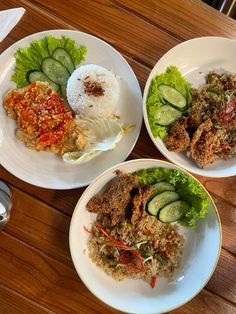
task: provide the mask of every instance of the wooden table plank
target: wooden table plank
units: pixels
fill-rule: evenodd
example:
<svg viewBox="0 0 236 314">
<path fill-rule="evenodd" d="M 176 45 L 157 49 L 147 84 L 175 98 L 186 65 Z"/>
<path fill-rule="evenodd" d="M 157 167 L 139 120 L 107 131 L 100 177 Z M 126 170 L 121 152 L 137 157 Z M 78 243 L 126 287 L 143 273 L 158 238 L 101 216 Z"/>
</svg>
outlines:
<svg viewBox="0 0 236 314">
<path fill-rule="evenodd" d="M 130 13 L 125 11 L 107 0 L 88 1 L 86 0 L 70 0 L 70 4 L 68 7 L 67 2 L 54 0 L 35 0 L 30 2 L 41 8 L 42 15 L 45 10 L 53 13 L 68 23 L 79 29 L 82 28 L 112 44 L 116 48 L 126 52 L 127 56 L 132 55 L 133 58 L 147 65 L 153 66 L 162 55 L 168 50 L 180 42 L 179 40 L 164 31 L 157 28 Z M 21 0 L 18 2 L 25 6 L 29 3 L 25 0 Z M 139 39 L 142 34 L 147 34 L 146 36 L 142 36 L 142 40 Z M 37 9 L 32 4 L 32 8 Z"/>
<path fill-rule="evenodd" d="M 0 263 L 5 272 L 0 272 L 0 281 L 11 290 L 16 290 L 25 297 L 57 313 L 74 313 L 85 314 L 120 313 L 120 312 L 110 308 L 98 300 L 94 301 L 94 297 L 85 287 L 79 279 L 74 270 L 67 266 L 60 263 L 37 250 L 36 250 L 4 232 L 2 232 L 0 246 L 1 252 L 0 259 Z M 227 311 L 224 314 L 230 313 L 233 307 L 233 305 L 226 302 L 213 294 L 202 291 L 199 295 L 182 307 L 183 313 L 200 313 L 192 311 L 193 308 L 198 309 L 197 305 L 202 305 L 206 304 L 210 308 L 215 308 L 216 304 L 220 304 L 221 308 Z M 206 295 L 209 296 L 206 300 Z"/>
<path fill-rule="evenodd" d="M 214 313 L 223 314 L 235 314 L 236 312 L 236 307 L 230 303 L 222 302 L 222 299 L 209 292 L 205 290 L 201 290 L 203 291 L 187 305 L 189 306 L 183 306 L 173 311 L 167 312 L 170 314 L 216 314 Z"/>
<path fill-rule="evenodd" d="M 63 214 L 53 208 L 21 191 L 15 188 L 12 188 L 13 198 L 13 207 L 11 213 L 11 218 L 4 230 L 10 234 L 42 251 L 61 262 L 68 264 L 72 267 L 69 249 L 68 237 L 69 233 L 70 217 Z"/>
<path fill-rule="evenodd" d="M 13 188 L 13 202 L 14 206 L 9 224 L 6 226 L 5 231 L 9 234 L 32 246 L 58 261 L 63 263 L 73 269 L 68 246 L 68 237 L 70 218 L 62 214 L 50 207 L 23 192 Z M 223 249 L 218 265 L 207 287 L 212 291 L 231 301 L 236 303 L 236 298 L 234 290 L 236 283 L 234 285 L 234 278 L 236 278 L 236 269 L 232 267 L 236 264 L 236 256 L 231 255 Z M 233 233 L 235 229 L 231 229 L 232 233 Z M 24 207 L 20 205 L 24 203 Z"/>
<path fill-rule="evenodd" d="M 186 40 L 197 37 L 206 36 L 223 36 L 235 39 L 236 35 L 236 24 L 234 20 L 219 12 L 215 9 L 199 0 L 179 0 L 177 1 L 173 0 L 165 1 L 167 0 L 150 1 L 128 0 L 112 0 L 113 3 L 133 14 L 135 14 L 139 17 L 145 19 L 148 23 L 169 32 L 170 34 L 177 35 L 183 40 Z"/>
<path fill-rule="evenodd" d="M 225 201 L 230 204 L 236 206 L 236 176 L 232 176 L 234 177 L 222 178 L 216 178 L 218 179 L 211 178 L 207 178 L 205 181 L 205 185 L 208 190 L 213 193 L 219 196 Z M 232 216 L 233 221 L 236 222 L 236 218 L 235 213 L 233 218 Z"/>
<path fill-rule="evenodd" d="M 35 302 L 33 302 L 30 300 L 10 289 L 0 284 L 0 313 L 3 314 L 23 314 L 27 313 L 42 314 L 53 314 L 56 312 L 46 309 L 45 307 L 41 306 Z"/>
<path fill-rule="evenodd" d="M 97 299 L 94 303 L 94 297 L 85 287 L 76 274 L 75 270 L 45 255 L 4 232 L 1 235 L 0 248 L 1 252 L 0 257 L 0 262 L 1 268 L 5 270 L 0 272 L 0 280 L 2 284 L 10 289 L 15 290 L 29 299 L 57 313 L 103 314 L 104 313 L 118 313 L 117 311 L 109 308 Z"/>
<path fill-rule="evenodd" d="M 70 257 L 68 243 L 68 233 L 70 218 L 76 203 L 84 189 L 75 189 L 68 191 L 56 191 L 35 187 L 16 178 L 0 166 L 0 177 L 13 185 L 13 207 L 11 219 L 1 236 L 0 247 L 0 264 L 6 272 L 0 272 L 0 297 L 4 299 L 4 307 L 0 308 L 0 312 L 18 314 L 17 303 L 24 313 L 72 313 L 121 313 L 108 307 L 94 297 L 84 286 L 75 272 Z M 23 4 L 27 12 L 17 26 L 0 45 L 0 53 L 18 39 L 41 30 L 60 28 L 77 29 L 91 33 L 106 40 L 119 50 L 134 69 L 142 88 L 143 88 L 151 68 L 162 54 L 182 40 L 205 35 L 221 35 L 233 38 L 236 34 L 236 25 L 234 21 L 208 7 L 200 1 L 186 0 L 155 1 L 121 0 L 78 1 L 70 0 L 70 6 L 67 1 L 46 0 L 22 1 L 12 0 L 1 0 L 0 9 L 15 7 Z M 222 221 L 223 237 L 223 248 L 219 263 L 211 279 L 204 290 L 191 301 L 179 309 L 171 312 L 176 314 L 185 313 L 236 313 L 236 287 L 235 282 L 236 244 L 236 206 L 235 189 L 236 177 L 224 179 L 212 179 L 201 177 L 200 179 L 214 197 Z M 165 159 L 152 143 L 143 124 L 140 139 L 128 159 L 141 158 L 140 157 Z"/>
<path fill-rule="evenodd" d="M 223 249 L 220 256 L 218 264 L 214 273 L 211 279 L 207 285 L 206 287 L 212 292 L 217 294 L 232 302 L 236 305 L 236 266 L 235 268 L 236 262 L 236 257 Z"/>
</svg>

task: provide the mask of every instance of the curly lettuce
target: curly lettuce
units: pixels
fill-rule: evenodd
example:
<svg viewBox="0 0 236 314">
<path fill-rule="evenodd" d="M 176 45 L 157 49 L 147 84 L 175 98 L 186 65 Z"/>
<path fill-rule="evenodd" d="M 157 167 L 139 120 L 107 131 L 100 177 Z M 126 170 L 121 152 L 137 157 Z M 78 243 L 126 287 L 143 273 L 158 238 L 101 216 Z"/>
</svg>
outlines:
<svg viewBox="0 0 236 314">
<path fill-rule="evenodd" d="M 168 127 L 160 126 L 157 122 L 155 118 L 155 114 L 158 109 L 166 103 L 161 94 L 159 90 L 158 86 L 162 84 L 168 85 L 173 87 L 177 90 L 184 96 L 186 97 L 187 102 L 188 106 L 191 102 L 191 96 L 190 92 L 191 88 L 191 83 L 187 82 L 178 69 L 174 66 L 169 66 L 164 73 L 158 75 L 152 79 L 149 89 L 146 104 L 149 123 L 152 133 L 154 137 L 159 137 L 163 139 L 168 133 Z"/>
<path fill-rule="evenodd" d="M 202 186 L 195 179 L 181 171 L 173 169 L 167 168 L 150 168 L 139 170 L 135 173 L 138 177 L 140 185 L 151 185 L 161 181 L 165 181 L 169 182 L 175 186 L 176 192 L 180 195 L 180 199 L 184 200 L 190 205 L 190 209 L 180 221 L 183 225 L 195 228 L 197 225 L 198 221 L 206 216 L 210 202 L 209 198 Z"/>
<path fill-rule="evenodd" d="M 26 87 L 29 83 L 28 78 L 29 73 L 36 70 L 41 71 L 41 65 L 44 58 L 51 57 L 53 53 L 56 48 L 61 48 L 65 49 L 70 56 L 75 66 L 81 63 L 85 58 L 87 49 L 84 45 L 78 46 L 76 45 L 75 41 L 63 35 L 61 38 L 56 38 L 50 35 L 43 38 L 36 40 L 31 43 L 29 47 L 22 48 L 18 49 L 15 55 L 16 65 L 14 74 L 12 76 L 12 80 L 16 83 L 18 88 Z"/>
</svg>

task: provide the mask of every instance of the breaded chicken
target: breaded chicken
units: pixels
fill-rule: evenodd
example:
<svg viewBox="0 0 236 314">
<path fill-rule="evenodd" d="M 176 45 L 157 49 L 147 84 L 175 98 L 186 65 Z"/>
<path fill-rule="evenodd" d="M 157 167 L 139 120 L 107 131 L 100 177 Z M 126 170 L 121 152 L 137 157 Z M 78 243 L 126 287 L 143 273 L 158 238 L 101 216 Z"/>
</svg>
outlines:
<svg viewBox="0 0 236 314">
<path fill-rule="evenodd" d="M 186 129 L 187 128 L 188 118 L 186 117 L 182 117 L 171 127 L 170 132 L 166 139 L 165 138 L 165 143 L 168 150 L 177 152 L 181 152 L 188 148 L 190 144 L 190 138 L 188 133 Z"/>
<path fill-rule="evenodd" d="M 137 188 L 139 184 L 137 176 L 130 174 L 124 174 L 119 171 L 117 172 L 118 178 L 111 185 L 109 189 L 104 193 L 100 195 L 96 195 L 87 203 L 87 207 L 88 211 L 95 213 L 99 213 L 108 214 L 110 218 L 111 225 L 114 225 L 118 223 L 123 220 L 126 214 L 127 208 L 131 206 L 132 202 L 132 191 Z"/>
<path fill-rule="evenodd" d="M 197 162 L 201 168 L 203 168 L 208 164 L 214 161 L 214 150 L 218 139 L 216 133 L 212 127 L 213 127 L 212 120 L 208 119 L 198 127 L 193 136 L 190 147 L 190 154 L 191 158 Z"/>
</svg>

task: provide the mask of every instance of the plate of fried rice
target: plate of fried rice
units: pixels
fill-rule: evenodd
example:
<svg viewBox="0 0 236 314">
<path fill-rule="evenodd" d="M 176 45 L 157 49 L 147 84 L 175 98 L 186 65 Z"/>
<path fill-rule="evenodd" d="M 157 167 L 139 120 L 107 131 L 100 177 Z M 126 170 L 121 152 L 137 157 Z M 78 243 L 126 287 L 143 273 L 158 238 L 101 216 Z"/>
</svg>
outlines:
<svg viewBox="0 0 236 314">
<path fill-rule="evenodd" d="M 0 55 L 1 70 L 0 79 L 1 88 L 0 95 L 1 100 L 0 109 L 0 164 L 19 179 L 34 185 L 46 188 L 59 189 L 68 189 L 86 186 L 103 171 L 127 158 L 134 146 L 138 138 L 142 122 L 142 96 L 138 81 L 132 69 L 122 55 L 106 42 L 91 35 L 82 32 L 70 30 L 49 30 L 28 36 L 15 43 Z M 44 70 L 37 62 L 32 65 L 33 61 L 43 58 L 40 62 L 45 62 Z M 77 64 L 72 59 L 76 57 L 80 60 Z M 55 44 L 64 46 L 55 49 Z M 73 62 L 72 70 L 68 70 L 66 66 L 70 67 Z M 30 70 L 23 76 L 25 68 Z M 47 72 L 49 77 L 44 81 Z M 41 57 L 45 52 L 47 57 Z M 58 55 L 52 59 L 54 53 Z M 57 76 L 58 68 L 61 72 Z M 72 51 L 70 56 L 67 51 Z M 24 85 L 26 80 L 29 85 Z M 29 57 L 32 62 L 27 61 Z"/>
<path fill-rule="evenodd" d="M 216 37 L 203 37 L 189 40 L 177 45 L 165 54 L 155 65 L 146 83 L 143 100 L 143 106 L 144 120 L 149 134 L 154 144 L 161 153 L 172 162 L 193 173 L 210 177 L 224 177 L 236 175 L 236 166 L 235 162 L 236 154 L 236 63 L 235 59 L 236 41 L 231 39 Z M 162 102 L 178 117 L 172 119 L 168 118 L 171 123 L 164 125 L 157 118 L 154 109 L 161 105 L 156 102 L 154 94 L 159 88 L 158 84 L 167 84 L 176 95 L 185 99 L 184 108 L 180 108 L 177 99 L 168 101 L 168 97 Z M 173 73 L 179 71 L 174 82 L 173 76 L 169 81 L 164 77 L 168 71 Z M 153 85 L 156 79 L 156 87 Z M 162 79 L 164 83 L 159 83 Z"/>
<path fill-rule="evenodd" d="M 197 179 L 180 168 L 167 162 L 151 159 L 139 159 L 121 163 L 109 169 L 99 176 L 84 192 L 77 204 L 72 217 L 69 235 L 69 242 L 72 259 L 77 272 L 83 282 L 94 295 L 108 305 L 121 311 L 129 313 L 163 313 L 177 308 L 189 301 L 201 291 L 212 275 L 217 264 L 220 253 L 221 243 L 221 226 L 219 216 L 215 205 L 210 195 Z M 177 217 L 177 204 L 188 204 L 183 213 Z M 154 200 L 155 205 L 161 208 L 158 214 L 149 211 Z M 178 200 L 171 199 L 163 201 L 164 195 L 177 195 Z"/>
</svg>

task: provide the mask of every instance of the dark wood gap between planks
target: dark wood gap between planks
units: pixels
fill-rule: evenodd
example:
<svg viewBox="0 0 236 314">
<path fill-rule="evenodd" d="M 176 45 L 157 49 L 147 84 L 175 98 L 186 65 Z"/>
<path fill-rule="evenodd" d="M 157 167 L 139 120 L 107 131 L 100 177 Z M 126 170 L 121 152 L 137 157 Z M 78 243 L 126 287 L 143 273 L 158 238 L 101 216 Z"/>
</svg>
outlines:
<svg viewBox="0 0 236 314">
<path fill-rule="evenodd" d="M 120 3 L 115 0 L 109 0 L 112 4 L 121 9 L 124 11 L 128 12 L 128 13 L 133 15 L 144 21 L 152 26 L 153 26 L 163 31 L 168 34 L 172 37 L 176 39 L 180 42 L 182 42 L 186 40 L 184 37 L 178 36 L 174 33 L 162 26 L 156 23 L 152 22 L 150 22 L 150 20 L 141 14 L 124 5 Z"/>
</svg>

